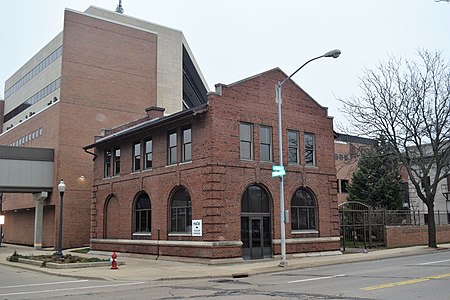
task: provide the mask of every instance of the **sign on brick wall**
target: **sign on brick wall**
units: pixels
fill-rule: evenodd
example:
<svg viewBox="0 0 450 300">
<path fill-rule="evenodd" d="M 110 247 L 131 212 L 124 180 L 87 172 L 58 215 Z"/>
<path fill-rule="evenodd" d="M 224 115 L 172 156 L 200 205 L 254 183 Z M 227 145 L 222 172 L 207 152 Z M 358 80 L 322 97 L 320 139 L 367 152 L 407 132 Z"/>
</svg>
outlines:
<svg viewBox="0 0 450 300">
<path fill-rule="evenodd" d="M 192 220 L 192 236 L 202 236 L 202 220 Z"/>
</svg>

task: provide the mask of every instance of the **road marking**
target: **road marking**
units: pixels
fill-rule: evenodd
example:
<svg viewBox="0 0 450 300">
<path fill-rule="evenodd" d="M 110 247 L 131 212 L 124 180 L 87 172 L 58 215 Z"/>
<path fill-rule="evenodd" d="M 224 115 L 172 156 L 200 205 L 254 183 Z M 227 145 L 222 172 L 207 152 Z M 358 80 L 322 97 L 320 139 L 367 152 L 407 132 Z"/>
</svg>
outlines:
<svg viewBox="0 0 450 300">
<path fill-rule="evenodd" d="M 91 289 L 102 288 L 111 287 L 115 287 L 126 286 L 143 284 L 146 282 L 128 282 L 128 283 L 101 285 L 93 286 L 77 287 L 71 288 L 55 289 L 38 291 L 34 291 L 20 292 L 10 293 L 0 294 L 0 296 L 5 296 L 22 295 L 31 294 L 48 293 L 66 291 L 82 290 Z"/>
<path fill-rule="evenodd" d="M 320 280 L 335 278 L 340 277 L 346 276 L 346 274 L 341 274 L 337 275 L 329 276 L 319 277 L 304 279 L 300 280 L 290 281 L 287 283 L 293 283 L 304 282 Z"/>
<path fill-rule="evenodd" d="M 62 284 L 79 283 L 86 282 L 89 280 L 78 280 L 74 281 L 70 281 L 52 282 L 47 283 L 29 284 L 23 285 L 5 286 L 1 286 L 0 289 L 6 289 L 13 288 L 26 287 L 37 286 L 56 285 Z"/>
<path fill-rule="evenodd" d="M 437 261 L 429 262 L 418 264 L 420 266 L 434 264 L 445 262 L 446 262 L 450 261 L 450 259 L 446 259 L 446 260 Z"/>
<path fill-rule="evenodd" d="M 409 280 L 384 284 L 378 285 L 362 288 L 359 290 L 369 291 L 386 288 L 390 288 L 391 287 L 404 285 L 418 283 L 428 281 L 434 279 L 439 279 L 446 278 L 450 277 L 450 273 L 446 273 L 446 274 L 437 275 L 425 277 Z"/>
</svg>

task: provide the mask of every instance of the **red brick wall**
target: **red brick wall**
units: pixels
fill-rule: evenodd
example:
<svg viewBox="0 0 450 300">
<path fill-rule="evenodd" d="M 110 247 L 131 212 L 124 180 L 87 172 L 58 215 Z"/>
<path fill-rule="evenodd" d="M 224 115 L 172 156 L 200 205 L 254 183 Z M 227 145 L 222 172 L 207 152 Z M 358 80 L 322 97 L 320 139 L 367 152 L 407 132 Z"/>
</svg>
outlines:
<svg viewBox="0 0 450 300">
<path fill-rule="evenodd" d="M 424 225 L 420 226 L 385 226 L 386 238 L 386 247 L 394 247 L 416 245 L 423 245 L 428 244 L 428 225 Z M 450 225 L 436 225 L 436 235 L 438 243 L 446 243 L 450 242 Z"/>
<path fill-rule="evenodd" d="M 55 216 L 55 206 L 54 206 L 48 205 L 50 206 L 44 206 L 43 215 L 43 223 L 42 232 L 43 230 L 42 243 L 43 247 L 49 247 L 56 246 L 57 244 L 54 238 L 54 232 L 55 222 L 54 224 Z M 32 245 L 35 243 L 31 244 Z"/>
<path fill-rule="evenodd" d="M 33 245 L 34 237 L 34 230 L 22 231 L 23 226 L 32 229 L 34 228 L 34 209 L 29 210 L 24 210 L 12 211 L 5 213 L 5 223 L 3 226 L 5 237 L 4 242 L 8 243 L 13 240 L 15 244 L 29 245 Z"/>
<path fill-rule="evenodd" d="M 5 223 L 3 226 L 3 231 L 5 234 L 4 242 L 32 246 L 34 245 L 34 207 L 29 209 L 13 211 L 7 211 L 5 215 Z M 54 216 L 54 206 L 47 205 L 49 206 L 44 206 L 43 217 L 43 230 L 42 243 L 43 247 L 50 247 L 55 245 L 53 235 L 55 214 Z M 24 231 L 23 226 L 29 230 Z"/>
<path fill-rule="evenodd" d="M 118 242 L 114 240 L 109 240 L 108 242 L 96 243 L 91 243 L 91 250 L 128 253 L 139 253 L 152 255 L 171 256 L 177 256 L 214 259 L 238 257 L 242 255 L 241 247 L 204 247 L 182 246 L 181 247 L 160 245 L 159 247 L 155 245 L 137 244 L 131 244 Z"/>
<path fill-rule="evenodd" d="M 146 130 L 145 134 L 135 135 L 96 149 L 95 176 L 92 204 L 91 238 L 103 239 L 104 209 L 106 200 L 113 194 L 119 200 L 120 239 L 133 239 L 133 200 L 140 191 L 145 191 L 150 196 L 152 211 L 152 240 L 157 240 L 158 228 L 161 240 L 218 241 L 241 241 L 241 199 L 248 186 L 254 184 L 264 187 L 269 196 L 272 215 L 272 239 L 280 239 L 279 204 L 279 180 L 271 176 L 272 163 L 259 162 L 259 125 L 272 126 L 273 150 L 274 161 L 278 162 L 278 151 L 277 116 L 275 98 L 275 84 L 285 76 L 278 70 L 273 70 L 246 81 L 223 88 L 223 95 L 209 95 L 208 112 L 158 128 Z M 295 191 L 303 185 L 312 190 L 318 201 L 318 232 L 292 236 L 289 223 L 286 227 L 286 238 L 317 237 L 337 237 L 339 233 L 339 220 L 335 185 L 334 146 L 332 120 L 326 116 L 327 111 L 291 82 L 287 82 L 283 87 L 284 146 L 288 145 L 286 129 L 315 133 L 317 167 L 305 167 L 285 164 L 287 171 L 285 183 L 285 208 L 290 210 L 290 200 Z M 171 194 L 176 186 L 184 186 L 188 191 L 192 200 L 192 219 L 203 219 L 203 237 L 169 234 L 169 211 Z M 177 128 L 179 144 L 181 146 L 181 128 L 187 124 L 192 124 L 192 162 L 167 167 L 167 131 Z M 135 140 L 153 137 L 153 170 L 131 172 L 132 145 Z M 237 257 L 242 255 L 240 247 L 195 249 L 191 247 L 172 247 L 161 249 L 165 255 L 213 257 Z M 239 125 L 241 121 L 254 123 L 254 161 L 241 161 L 239 154 Z M 121 176 L 103 179 L 103 153 L 105 148 L 121 145 Z M 90 247 L 99 250 L 154 253 L 156 247 L 146 246 L 105 244 L 93 242 Z M 332 241 L 288 246 L 288 252 L 301 252 L 335 250 L 339 249 L 339 242 Z M 302 138 L 300 144 L 301 157 L 304 162 Z M 178 147 L 178 157 L 181 158 L 181 147 Z M 283 156 L 287 162 L 287 147 Z M 274 246 L 275 253 L 279 253 L 278 247 Z"/>
<path fill-rule="evenodd" d="M 104 230 L 105 234 L 104 237 L 110 239 L 115 239 L 120 237 L 120 231 L 121 225 L 120 227 L 121 220 L 118 216 L 120 215 L 120 206 L 119 202 L 116 197 L 112 197 L 105 203 L 106 215 L 106 219 L 107 223 L 105 224 L 106 228 Z"/>
<path fill-rule="evenodd" d="M 83 246 L 89 244 L 93 156 L 84 152 L 82 147 L 93 142 L 95 136 L 100 134 L 101 129 L 113 127 L 141 117 L 147 107 L 156 105 L 156 85 L 157 35 L 152 33 L 101 20 L 70 11 L 65 11 L 60 98 L 57 103 L 10 130 L 0 137 L 0 144 L 6 145 L 38 128 L 43 128 L 43 136 L 23 146 L 55 148 L 55 188 L 60 179 L 64 179 L 67 187 L 64 197 L 63 230 L 63 248 Z M 5 232 L 10 238 L 7 242 L 33 244 L 34 215 L 27 214 L 30 223 L 24 223 L 26 218 L 21 218 L 13 234 Z M 26 194 L 5 194 L 3 208 L 9 214 L 15 210 L 34 208 L 35 204 L 31 196 Z M 52 225 L 44 228 L 46 237 L 51 230 L 52 244 L 56 244 L 58 233 L 59 213 L 52 215 Z M 52 207 L 59 212 L 59 193 L 55 190 L 44 205 Z"/>
</svg>

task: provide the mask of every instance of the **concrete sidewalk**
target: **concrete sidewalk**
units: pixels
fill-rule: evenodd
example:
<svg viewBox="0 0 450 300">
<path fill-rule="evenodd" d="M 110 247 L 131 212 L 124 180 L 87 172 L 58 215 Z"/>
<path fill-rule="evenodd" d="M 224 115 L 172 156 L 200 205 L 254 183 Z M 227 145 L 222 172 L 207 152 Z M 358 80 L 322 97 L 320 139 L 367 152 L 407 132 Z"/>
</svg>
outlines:
<svg viewBox="0 0 450 300">
<path fill-rule="evenodd" d="M 60 276 L 95 279 L 130 281 L 130 280 L 147 281 L 202 278 L 234 277 L 247 276 L 258 274 L 320 266 L 347 263 L 412 255 L 433 253 L 439 251 L 450 251 L 450 244 L 439 245 L 439 249 L 432 249 L 425 246 L 418 246 L 378 250 L 370 250 L 365 254 L 361 249 L 358 253 L 340 254 L 336 252 L 303 254 L 288 258 L 288 267 L 278 267 L 279 259 L 269 259 L 253 261 L 246 261 L 217 264 L 210 264 L 198 261 L 189 262 L 167 257 L 160 257 L 156 260 L 156 256 L 118 253 L 118 260 L 126 262 L 116 270 L 112 270 L 108 267 L 98 267 L 71 269 L 52 269 L 20 263 L 9 262 L 5 259 L 16 251 L 22 255 L 31 255 L 52 254 L 55 250 L 36 250 L 31 247 L 27 247 L 7 244 L 0 248 L 0 264 Z M 110 253 L 78 254 L 65 249 L 64 254 L 70 254 L 79 256 L 96 257 L 104 259 L 109 257 Z"/>
</svg>

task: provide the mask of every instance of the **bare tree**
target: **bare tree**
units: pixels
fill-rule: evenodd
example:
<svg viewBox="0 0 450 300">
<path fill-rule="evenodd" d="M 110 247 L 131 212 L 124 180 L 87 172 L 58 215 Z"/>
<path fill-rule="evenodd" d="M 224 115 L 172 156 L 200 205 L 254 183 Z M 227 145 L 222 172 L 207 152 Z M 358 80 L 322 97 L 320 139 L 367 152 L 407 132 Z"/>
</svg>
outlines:
<svg viewBox="0 0 450 300">
<path fill-rule="evenodd" d="M 340 100 L 343 104 L 343 111 L 349 116 L 348 120 L 361 134 L 365 134 L 370 137 L 383 136 L 392 144 L 395 153 L 406 170 L 418 196 L 428 208 L 428 247 L 437 248 L 435 219 L 434 215 L 434 198 L 439 189 L 438 183 L 449 173 L 450 143 L 450 67 L 448 62 L 442 57 L 441 53 L 424 50 L 418 50 L 418 61 L 411 61 L 392 58 L 385 63 L 381 63 L 373 70 L 366 69 L 360 80 L 360 85 L 363 91 L 362 96 L 353 98 L 349 100 Z"/>
</svg>

